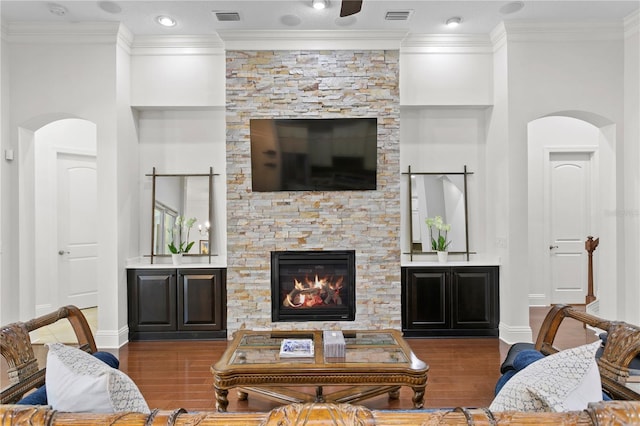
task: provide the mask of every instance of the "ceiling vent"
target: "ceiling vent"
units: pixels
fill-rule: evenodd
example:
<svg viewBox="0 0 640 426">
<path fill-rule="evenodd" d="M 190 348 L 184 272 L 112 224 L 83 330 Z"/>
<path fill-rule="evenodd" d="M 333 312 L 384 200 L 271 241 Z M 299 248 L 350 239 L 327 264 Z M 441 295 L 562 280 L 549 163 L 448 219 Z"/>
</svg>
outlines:
<svg viewBox="0 0 640 426">
<path fill-rule="evenodd" d="M 218 21 L 223 22 L 241 21 L 240 20 L 240 16 L 238 12 L 214 12 Z"/>
<path fill-rule="evenodd" d="M 410 10 L 408 11 L 387 11 L 386 15 L 385 16 L 385 20 L 390 21 L 408 21 L 413 12 L 414 11 Z"/>
</svg>

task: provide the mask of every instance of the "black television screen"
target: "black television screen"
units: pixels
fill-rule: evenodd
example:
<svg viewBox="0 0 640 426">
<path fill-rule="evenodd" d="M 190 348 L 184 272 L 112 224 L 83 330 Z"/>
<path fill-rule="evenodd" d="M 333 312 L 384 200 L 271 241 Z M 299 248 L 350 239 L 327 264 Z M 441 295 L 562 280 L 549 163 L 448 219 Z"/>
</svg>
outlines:
<svg viewBox="0 0 640 426">
<path fill-rule="evenodd" d="M 277 191 L 308 191 L 375 190 L 377 173 L 377 118 L 338 118 L 334 119 L 250 119 L 252 190 L 260 192 Z"/>
</svg>

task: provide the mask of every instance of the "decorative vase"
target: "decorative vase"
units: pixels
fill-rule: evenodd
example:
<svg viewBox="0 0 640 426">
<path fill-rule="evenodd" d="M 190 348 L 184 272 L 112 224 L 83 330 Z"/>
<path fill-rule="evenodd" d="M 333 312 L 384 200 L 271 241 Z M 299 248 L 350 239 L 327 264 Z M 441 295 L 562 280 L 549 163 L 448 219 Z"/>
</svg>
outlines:
<svg viewBox="0 0 640 426">
<path fill-rule="evenodd" d="M 176 265 L 180 265 L 182 261 L 182 253 L 173 254 L 173 252 L 171 255 L 173 264 Z"/>
<path fill-rule="evenodd" d="M 447 262 L 448 252 L 446 251 L 437 251 L 438 259 L 439 262 L 441 263 L 445 263 Z"/>
</svg>

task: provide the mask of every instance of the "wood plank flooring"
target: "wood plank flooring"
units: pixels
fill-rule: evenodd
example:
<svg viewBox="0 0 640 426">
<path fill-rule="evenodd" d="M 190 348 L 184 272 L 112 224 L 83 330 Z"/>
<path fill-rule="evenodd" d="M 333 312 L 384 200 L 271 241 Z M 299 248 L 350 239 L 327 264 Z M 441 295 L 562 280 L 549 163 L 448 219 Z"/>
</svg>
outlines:
<svg viewBox="0 0 640 426">
<path fill-rule="evenodd" d="M 192 411 L 215 409 L 215 399 L 210 366 L 220 358 L 227 345 L 225 340 L 213 341 L 177 341 L 131 342 L 116 352 L 121 362 L 120 368 L 136 382 L 151 408 L 172 409 L 180 407 Z M 430 367 L 425 397 L 425 408 L 483 407 L 490 404 L 494 396 L 494 387 L 499 375 L 499 367 L 508 350 L 508 344 L 494 338 L 474 338 L 438 339 L 413 338 L 407 340 L 417 357 L 428 363 Z M 577 323 L 562 326 L 557 341 L 560 346 L 570 347 L 594 341 L 594 334 Z M 399 400 L 390 400 L 384 395 L 360 403 L 371 409 L 412 409 L 412 390 L 402 387 Z M 229 393 L 229 411 L 268 411 L 278 404 L 250 394 L 247 401 L 239 401 L 234 391 Z M 535 337 L 548 308 L 530 308 L 531 326 Z"/>
</svg>

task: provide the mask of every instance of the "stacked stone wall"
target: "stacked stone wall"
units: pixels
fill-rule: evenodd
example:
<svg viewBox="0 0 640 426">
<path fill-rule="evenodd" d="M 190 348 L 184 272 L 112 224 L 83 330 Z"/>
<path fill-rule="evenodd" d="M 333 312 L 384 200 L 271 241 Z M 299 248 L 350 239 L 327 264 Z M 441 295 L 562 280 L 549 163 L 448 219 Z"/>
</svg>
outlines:
<svg viewBox="0 0 640 426">
<path fill-rule="evenodd" d="M 401 328 L 400 251 L 400 200 L 398 51 L 228 51 L 226 75 L 228 256 L 227 267 L 227 328 L 230 336 L 238 329 L 358 329 Z M 345 191 L 251 192 L 251 156 L 249 124 L 251 118 L 341 118 L 346 117 L 374 117 L 378 119 L 377 191 Z M 271 322 L 270 252 L 285 250 L 356 250 L 356 320 L 347 322 Z"/>
</svg>

